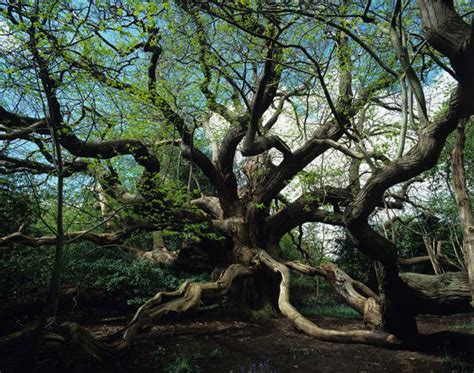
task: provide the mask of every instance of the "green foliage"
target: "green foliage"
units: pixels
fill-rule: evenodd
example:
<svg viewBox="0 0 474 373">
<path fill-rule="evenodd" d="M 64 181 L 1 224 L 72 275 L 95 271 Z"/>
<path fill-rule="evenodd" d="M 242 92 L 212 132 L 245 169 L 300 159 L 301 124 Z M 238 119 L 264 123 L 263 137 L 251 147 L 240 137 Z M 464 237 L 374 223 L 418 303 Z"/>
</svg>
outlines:
<svg viewBox="0 0 474 373">
<path fill-rule="evenodd" d="M 79 243 L 68 248 L 64 265 L 63 278 L 63 284 L 81 287 L 94 287 L 104 289 L 118 296 L 129 304 L 140 304 L 159 291 L 175 289 L 186 279 L 190 281 L 203 281 L 205 276 L 192 276 L 182 273 L 177 273 L 165 266 L 160 266 L 138 258 L 118 247 L 97 247 L 89 243 Z M 0 286 L 0 298 L 5 298 L 27 294 L 47 287 L 54 254 L 52 248 L 21 248 L 13 250 L 0 252 L 0 270 L 3 276 Z"/>
<path fill-rule="evenodd" d="M 331 302 L 326 300 L 322 301 L 314 297 L 308 297 L 304 302 L 299 308 L 300 312 L 304 315 L 308 317 L 326 316 L 329 317 L 354 318 L 361 318 L 360 314 L 352 308 L 344 304 L 338 303 L 333 301 Z"/>
<path fill-rule="evenodd" d="M 210 140 L 203 129 L 216 103 L 236 112 L 246 99 L 231 97 L 237 87 L 247 87 L 251 76 L 258 77 L 267 58 L 264 52 L 266 42 L 208 13 L 200 15 L 204 27 L 197 27 L 195 20 L 171 1 L 151 2 L 127 0 L 110 2 L 25 2 L 21 9 L 23 15 L 14 22 L 17 6 L 1 14 L 0 25 L 7 27 L 5 45 L 0 48 L 0 81 L 3 95 L 0 104 L 24 115 L 45 117 L 44 92 L 38 91 L 38 65 L 49 71 L 66 125 L 59 130 L 62 136 L 73 134 L 87 141 L 134 139 L 142 142 L 161 162 L 162 170 L 151 176 L 129 155 L 109 160 L 87 160 L 88 175 L 67 177 L 66 183 L 64 219 L 67 231 L 89 229 L 105 218 L 96 210 L 93 190 L 105 169 L 115 169 L 118 185 L 131 194 L 139 192 L 145 203 L 127 205 L 109 195 L 106 207 L 118 213 L 113 222 L 117 228 L 144 221 L 161 232 L 171 249 L 177 248 L 182 240 L 197 241 L 203 237 L 217 239 L 208 229 L 207 219 L 198 208 L 189 207 L 189 201 L 200 194 L 211 195 L 215 192 L 201 170 L 184 159 L 184 148 L 159 144 L 163 140 L 185 138 L 192 151 L 188 156 L 196 161 L 197 150 L 209 156 Z M 288 12 L 279 37 L 283 45 L 299 44 L 301 48 L 283 48 L 273 56 L 276 61 L 275 71 L 282 72 L 279 91 L 290 91 L 314 74 L 314 64 L 308 62 L 301 49 L 325 63 L 325 77 L 331 95 L 337 91 L 337 66 L 354 67 L 352 76 L 355 99 L 373 85 L 381 85 L 388 99 L 396 89 L 379 66 L 351 40 L 348 52 L 336 47 L 336 58 L 332 59 L 339 37 L 329 24 Z M 81 286 L 100 287 L 122 295 L 132 303 L 141 302 L 157 291 L 177 287 L 181 278 L 167 269 L 138 259 L 118 246 L 102 248 L 82 242 L 67 247 L 63 283 Z M 437 168 L 427 173 L 430 195 L 425 203 L 435 216 L 416 216 L 416 221 L 408 227 L 396 227 L 399 256 L 423 255 L 425 251 L 419 236 L 413 233 L 419 223 L 443 241 L 460 232 L 453 227 L 457 222 L 457 210 L 449 190 L 449 153 L 454 141 L 451 135 Z M 307 259 L 313 266 L 336 257 L 338 265 L 353 277 L 375 288 L 373 264 L 342 234 L 332 258 L 325 253 L 320 233 L 305 225 L 304 236 L 298 244 L 287 234 L 281 241 L 281 257 L 286 260 Z M 1 298 L 45 288 L 52 261 L 52 248 L 16 248 L 2 251 L 0 267 L 4 278 L 0 286 Z M 294 113 L 305 121 L 292 126 L 296 132 L 285 136 L 291 146 L 305 138 L 327 120 L 320 89 L 308 84 L 308 91 L 291 98 Z M 335 161 L 321 154 L 317 162 L 298 173 L 293 191 L 304 192 L 326 185 L 347 185 L 347 158 L 337 155 Z M 14 232 L 24 223 L 34 223 L 31 199 L 13 187 L 0 185 L 0 236 Z M 374 105 L 359 119 L 363 125 L 357 137 L 376 154 L 389 154 L 400 131 L 398 123 L 388 123 L 381 133 L 375 113 L 380 109 Z M 359 17 L 349 17 L 341 23 L 360 37 L 391 69 L 399 69 L 390 41 L 381 35 L 380 24 L 363 22 Z M 50 234 L 55 222 L 55 193 L 52 174 L 31 177 L 40 185 L 38 193 L 43 206 L 35 211 L 41 219 L 36 228 Z M 235 21 L 245 28 L 272 36 L 275 21 L 261 12 L 262 2 L 244 0 L 233 4 L 249 6 L 248 11 L 236 12 Z M 332 292 L 326 282 L 295 273 L 292 288 L 296 302 L 302 302 L 319 287 L 319 302 Z M 419 35 L 419 18 L 408 6 L 404 15 L 405 35 Z M 12 151 L 27 154 L 26 159 L 50 164 L 43 152 L 32 143 Z M 473 136 L 467 135 L 466 151 L 468 185 L 473 186 Z M 130 238 L 127 244 L 150 248 L 150 235 L 140 234 Z M 413 67 L 429 75 L 422 52 L 413 57 Z M 393 5 L 381 1 L 377 10 L 379 16 L 389 20 Z M 156 71 L 150 71 L 150 52 L 160 50 Z M 360 5 L 353 2 L 342 13 L 360 14 Z M 38 54 L 44 62 L 39 64 L 32 59 L 31 44 L 36 44 Z M 202 51 L 210 69 L 209 75 L 198 61 Z M 266 212 L 267 205 L 255 203 L 254 208 Z M 205 37 L 208 49 L 199 44 L 199 35 Z M 254 177 L 263 176 L 264 167 L 255 170 Z M 214 98 L 205 97 L 203 83 Z M 44 141 L 45 151 L 51 151 L 51 142 Z M 233 176 L 226 171 L 225 184 Z M 137 150 L 134 145 L 127 145 L 127 151 Z M 64 151 L 67 162 L 74 159 Z M 371 139 L 373 131 L 382 134 Z M 107 229 L 103 225 L 93 232 Z"/>
<path fill-rule="evenodd" d="M 210 234 L 213 239 L 216 236 L 208 232 L 208 224 L 204 221 L 202 213 L 198 208 L 188 203 L 193 196 L 187 192 L 184 186 L 179 180 L 175 180 L 171 178 L 163 180 L 161 174 L 157 174 L 153 177 L 149 177 L 146 182 L 141 185 L 139 189 L 145 199 L 145 203 L 138 210 L 129 212 L 130 216 L 139 219 L 148 219 L 149 222 L 154 223 L 157 227 L 161 227 L 161 231 L 164 237 L 178 237 L 183 240 L 199 241 L 202 236 L 206 234 Z"/>
<path fill-rule="evenodd" d="M 336 254 L 335 264 L 348 274 L 352 278 L 362 282 L 374 290 L 378 287 L 374 267 L 374 262 L 366 257 L 353 243 L 346 233 L 343 233 L 340 237 L 336 239 L 336 245 L 335 256 Z"/>
<path fill-rule="evenodd" d="M 286 261 L 303 261 L 315 266 L 319 265 L 326 261 L 334 259 L 335 258 L 328 258 L 325 253 L 324 248 L 319 237 L 314 224 L 308 224 L 304 226 L 304 233 L 301 244 L 301 249 L 298 250 L 293 240 L 289 234 L 284 235 L 280 241 L 281 257 Z M 292 274 L 291 287 L 292 301 L 298 305 L 305 305 L 308 299 L 318 299 L 318 303 L 334 302 L 335 293 L 330 284 L 325 280 L 321 278 L 313 277 L 294 271 Z M 303 257 L 302 252 L 306 253 L 307 259 Z"/>
<path fill-rule="evenodd" d="M 310 277 L 306 275 L 297 273 L 293 273 L 291 287 L 292 295 L 296 300 L 309 294 L 315 293 L 317 284 L 316 279 Z"/>
<path fill-rule="evenodd" d="M 92 248 L 92 251 L 86 251 L 90 245 L 81 244 L 70 249 L 64 270 L 64 282 L 70 284 L 86 287 L 96 287 L 105 289 L 109 292 L 117 294 L 126 299 L 128 304 L 141 303 L 159 290 L 169 290 L 180 285 L 180 281 L 168 268 L 159 266 L 144 260 L 138 259 L 131 254 L 121 252 L 120 247 L 105 248 Z"/>
<path fill-rule="evenodd" d="M 40 289 L 45 289 L 48 283 L 54 254 L 52 249 L 46 249 L 18 246 L 8 249 L 4 249 L 0 250 L 0 272 L 2 276 L 0 283 L 0 299 L 18 296 L 33 292 Z"/>
</svg>

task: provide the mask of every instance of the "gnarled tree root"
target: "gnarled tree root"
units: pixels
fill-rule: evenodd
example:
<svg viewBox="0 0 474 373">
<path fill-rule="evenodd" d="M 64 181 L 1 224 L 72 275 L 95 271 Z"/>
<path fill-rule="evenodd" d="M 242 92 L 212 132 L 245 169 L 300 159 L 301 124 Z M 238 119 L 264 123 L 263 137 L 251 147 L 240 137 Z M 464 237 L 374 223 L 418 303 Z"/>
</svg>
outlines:
<svg viewBox="0 0 474 373">
<path fill-rule="evenodd" d="M 182 313 L 198 307 L 202 298 L 211 299 L 225 295 L 228 291 L 234 279 L 238 277 L 250 276 L 254 273 L 251 268 L 238 264 L 233 264 L 227 268 L 218 281 L 200 284 L 184 282 L 177 291 L 169 292 L 159 292 L 140 307 L 131 321 L 126 328 L 122 340 L 118 346 L 119 349 L 128 346 L 138 333 L 141 330 L 150 326 L 154 322 L 165 315 L 171 312 Z M 171 300 L 164 302 L 162 301 L 171 298 Z"/>
<path fill-rule="evenodd" d="M 272 270 L 281 274 L 280 289 L 278 304 L 279 308 L 283 315 L 293 322 L 296 328 L 309 335 L 318 339 L 330 342 L 347 343 L 359 343 L 383 346 L 393 346 L 401 343 L 394 335 L 381 331 L 358 330 L 354 331 L 340 331 L 324 329 L 319 327 L 299 313 L 291 304 L 289 299 L 290 279 L 290 273 L 288 267 L 272 258 L 267 252 L 260 250 L 257 255 L 258 260 Z"/>
<path fill-rule="evenodd" d="M 364 324 L 371 328 L 375 329 L 381 327 L 382 321 L 379 301 L 380 297 L 364 284 L 351 278 L 349 275 L 332 263 L 325 263 L 317 267 L 313 267 L 297 261 L 287 262 L 285 266 L 311 276 L 321 276 L 327 279 L 344 302 L 359 312 L 363 316 Z"/>
<path fill-rule="evenodd" d="M 77 323 L 64 323 L 43 333 L 43 345 L 45 354 L 63 355 L 67 360 L 85 360 L 92 358 L 98 361 L 102 361 L 123 351 L 156 321 L 168 313 L 182 313 L 198 307 L 202 299 L 212 299 L 225 295 L 229 290 L 234 278 L 253 275 L 253 269 L 239 264 L 233 264 L 227 268 L 217 281 L 205 283 L 183 283 L 178 290 L 169 292 L 160 292 L 143 304 L 137 311 L 130 323 L 125 327 L 123 335 L 117 343 L 106 343 L 91 334 Z"/>
</svg>

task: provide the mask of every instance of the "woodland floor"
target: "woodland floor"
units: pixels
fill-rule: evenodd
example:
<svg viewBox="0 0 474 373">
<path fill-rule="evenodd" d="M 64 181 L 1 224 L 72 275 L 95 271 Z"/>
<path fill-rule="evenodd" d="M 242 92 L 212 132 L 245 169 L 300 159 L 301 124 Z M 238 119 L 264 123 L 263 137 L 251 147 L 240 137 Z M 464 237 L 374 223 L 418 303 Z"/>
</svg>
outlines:
<svg viewBox="0 0 474 373">
<path fill-rule="evenodd" d="M 420 332 L 427 335 L 424 345 L 426 352 L 419 352 L 407 350 L 391 350 L 371 346 L 339 344 L 318 341 L 304 335 L 293 328 L 286 319 L 277 319 L 262 325 L 204 314 L 194 320 L 171 322 L 154 328 L 147 339 L 145 344 L 135 348 L 129 355 L 111 365 L 100 367 L 100 371 L 106 372 L 171 371 L 181 365 L 205 372 L 250 372 L 254 373 L 281 372 L 428 372 L 474 371 L 474 334 L 465 338 L 460 333 L 473 332 L 474 315 L 463 315 L 447 317 L 420 317 L 419 322 Z M 318 317 L 316 321 L 323 327 L 345 330 L 357 329 L 361 327 L 361 320 L 336 317 Z M 93 325 L 88 325 L 91 331 L 99 334 L 112 332 L 122 325 Z M 457 333 L 448 336 L 436 334 L 441 331 L 452 331 Z"/>
<path fill-rule="evenodd" d="M 75 371 L 112 372 L 178 372 L 178 366 L 190 369 L 183 372 L 236 372 L 240 373 L 305 372 L 474 372 L 474 315 L 460 315 L 445 317 L 436 317 L 424 316 L 419 318 L 420 332 L 424 334 L 423 352 L 406 349 L 391 350 L 372 346 L 327 343 L 315 340 L 304 335 L 293 328 L 286 319 L 277 319 L 263 325 L 232 319 L 213 313 L 209 314 L 203 313 L 186 319 L 165 322 L 153 328 L 145 340 L 125 355 L 99 366 L 91 366 L 80 368 Z M 345 330 L 361 328 L 361 319 L 333 317 L 319 317 L 313 320 L 323 327 Z M 83 323 L 94 335 L 100 336 L 118 331 L 125 324 L 120 319 L 99 323 Z M 9 372 L 8 368 L 1 373 Z"/>
</svg>

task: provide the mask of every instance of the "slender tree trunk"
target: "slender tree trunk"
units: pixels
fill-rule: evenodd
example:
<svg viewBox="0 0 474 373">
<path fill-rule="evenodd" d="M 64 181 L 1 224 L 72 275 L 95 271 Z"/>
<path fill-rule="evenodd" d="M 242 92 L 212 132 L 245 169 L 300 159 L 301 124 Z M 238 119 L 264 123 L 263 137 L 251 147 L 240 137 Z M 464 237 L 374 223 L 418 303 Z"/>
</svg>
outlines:
<svg viewBox="0 0 474 373">
<path fill-rule="evenodd" d="M 459 211 L 461 227 L 463 234 L 463 250 L 465 262 L 468 273 L 471 292 L 471 306 L 474 307 L 474 222 L 470 198 L 467 186 L 464 167 L 465 127 L 466 120 L 461 120 L 457 127 L 455 146 L 452 153 L 453 185 L 454 194 Z"/>
<path fill-rule="evenodd" d="M 45 313 L 47 318 L 56 318 L 60 288 L 61 278 L 61 273 L 63 264 L 64 250 L 64 237 L 63 214 L 63 195 L 64 183 L 63 162 L 60 144 L 56 125 L 51 124 L 56 155 L 57 181 L 56 222 L 56 241 L 54 262 L 51 275 Z"/>
</svg>

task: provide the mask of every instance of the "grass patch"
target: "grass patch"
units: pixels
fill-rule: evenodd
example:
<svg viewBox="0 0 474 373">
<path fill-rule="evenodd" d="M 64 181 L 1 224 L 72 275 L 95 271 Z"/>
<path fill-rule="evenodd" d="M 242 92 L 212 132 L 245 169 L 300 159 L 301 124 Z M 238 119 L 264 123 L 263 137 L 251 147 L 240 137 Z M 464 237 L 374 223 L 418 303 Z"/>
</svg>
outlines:
<svg viewBox="0 0 474 373">
<path fill-rule="evenodd" d="M 301 313 L 308 317 L 325 316 L 331 317 L 354 318 L 360 319 L 361 315 L 356 311 L 352 308 L 345 305 L 324 305 L 321 304 L 317 305 L 304 305 L 298 308 Z"/>
<path fill-rule="evenodd" d="M 461 323 L 463 324 L 458 324 L 454 325 L 454 328 L 461 331 L 468 332 L 474 332 L 474 323 Z"/>
<path fill-rule="evenodd" d="M 166 373 L 195 373 L 200 372 L 199 367 L 195 364 L 193 356 L 184 355 L 178 356 L 176 360 L 172 363 L 167 366 L 165 370 Z"/>
</svg>

